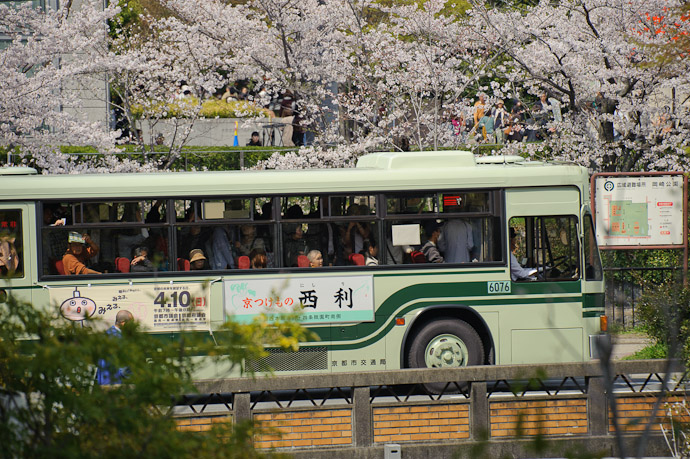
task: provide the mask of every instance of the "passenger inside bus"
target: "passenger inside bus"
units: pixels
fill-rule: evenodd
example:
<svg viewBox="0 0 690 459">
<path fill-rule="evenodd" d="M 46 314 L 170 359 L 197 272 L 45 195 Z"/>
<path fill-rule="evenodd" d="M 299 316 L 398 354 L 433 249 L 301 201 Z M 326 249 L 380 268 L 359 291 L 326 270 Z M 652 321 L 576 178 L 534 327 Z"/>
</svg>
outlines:
<svg viewBox="0 0 690 459">
<path fill-rule="evenodd" d="M 118 232 L 117 237 L 118 256 L 129 258 L 133 256 L 133 250 L 143 244 L 149 237 L 149 232 L 147 228 L 133 228 L 131 229 L 123 229 Z M 124 203 L 123 215 L 119 222 L 123 223 L 143 223 L 141 211 L 139 203 L 128 203 Z"/>
<path fill-rule="evenodd" d="M 464 218 L 453 218 L 447 220 L 441 231 L 441 234 L 438 240 L 438 248 L 444 253 L 446 262 L 451 263 L 466 263 L 472 261 L 472 251 L 475 246 L 473 235 L 473 230 L 471 222 Z M 453 196 L 443 195 L 443 208 L 445 212 L 460 212 L 465 210 L 465 196 Z"/>
<path fill-rule="evenodd" d="M 101 274 L 101 272 L 90 269 L 86 265 L 87 260 L 95 256 L 98 252 L 99 248 L 91 239 L 87 232 L 81 235 L 76 232 L 70 232 L 68 236 L 68 248 L 62 259 L 65 274 L 71 275 L 80 274 Z"/>
<path fill-rule="evenodd" d="M 376 244 L 375 240 L 371 239 L 364 242 L 364 249 L 361 251 L 365 258 L 365 266 L 375 266 L 379 265 L 379 261 L 376 257 L 378 256 L 378 248 Z"/>
<path fill-rule="evenodd" d="M 444 259 L 438 249 L 437 245 L 441 232 L 441 224 L 435 220 L 431 220 L 425 223 L 424 228 L 427 239 L 426 243 L 422 246 L 421 251 L 426 258 L 426 261 L 430 263 L 443 263 Z"/>
<path fill-rule="evenodd" d="M 210 265 L 212 269 L 231 269 L 235 267 L 235 262 L 232 247 L 232 227 L 228 225 L 226 226 L 218 226 L 214 227 L 212 232 L 209 249 Z"/>
<path fill-rule="evenodd" d="M 240 256 L 244 255 L 248 256 L 253 249 L 260 249 L 265 250 L 265 244 L 263 238 L 259 238 L 256 236 L 257 230 L 254 225 L 246 224 L 240 225 L 240 234 L 241 232 L 240 240 L 235 242 L 235 248 L 238 252 Z"/>
<path fill-rule="evenodd" d="M 207 258 L 205 257 L 204 252 L 200 249 L 194 249 L 189 252 L 190 262 L 190 270 L 201 270 L 208 269 L 207 263 Z"/>
<path fill-rule="evenodd" d="M 307 257 L 309 261 L 309 267 L 315 268 L 319 268 L 323 267 L 323 258 L 321 252 L 318 250 L 311 250 L 307 255 Z"/>
<path fill-rule="evenodd" d="M 291 267 L 297 267 L 297 258 L 301 255 L 305 255 L 307 249 L 301 224 L 293 223 L 285 225 L 285 233 L 286 237 L 284 243 L 285 265 Z"/>
<path fill-rule="evenodd" d="M 137 247 L 133 253 L 134 257 L 131 262 L 130 272 L 151 272 L 155 270 L 153 263 L 148 259 L 148 247 Z"/>
<path fill-rule="evenodd" d="M 203 249 L 205 244 L 210 238 L 212 228 L 204 227 L 197 223 L 197 224 L 190 226 L 180 226 L 177 239 L 178 241 L 177 254 L 187 254 L 194 249 Z M 193 202 L 185 211 L 183 222 L 188 223 L 197 222 L 195 206 Z"/>
<path fill-rule="evenodd" d="M 15 237 L 4 237 L 0 239 L 0 276 L 6 276 L 11 275 L 19 268 L 19 257 L 14 243 L 15 241 Z"/>
<path fill-rule="evenodd" d="M 249 255 L 250 261 L 250 265 L 251 269 L 262 269 L 267 267 L 268 262 L 267 257 L 267 253 L 262 249 L 255 248 L 251 251 Z"/>
</svg>

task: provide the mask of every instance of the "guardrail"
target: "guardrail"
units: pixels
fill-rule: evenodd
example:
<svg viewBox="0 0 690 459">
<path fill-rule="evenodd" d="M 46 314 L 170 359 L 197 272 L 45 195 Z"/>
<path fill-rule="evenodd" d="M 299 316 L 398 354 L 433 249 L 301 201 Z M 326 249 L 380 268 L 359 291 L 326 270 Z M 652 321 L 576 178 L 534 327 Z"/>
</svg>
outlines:
<svg viewBox="0 0 690 459">
<path fill-rule="evenodd" d="M 386 444 L 399 444 L 407 457 L 426 457 L 429 447 L 437 448 L 435 457 L 450 457 L 464 447 L 488 440 L 490 451 L 486 457 L 524 447 L 529 438 L 549 438 L 555 445 L 578 444 L 590 451 L 624 449 L 637 454 L 637 437 L 646 439 L 642 454 L 667 455 L 668 451 L 660 434 L 664 404 L 683 400 L 686 393 L 686 372 L 678 362 L 648 361 L 619 361 L 607 368 L 596 362 L 538 365 L 485 366 L 456 369 L 424 369 L 290 376 L 246 378 L 196 381 L 196 387 L 203 395 L 188 397 L 177 409 L 178 424 L 182 429 L 201 430 L 220 420 L 241 421 L 251 419 L 282 432 L 281 436 L 265 434 L 254 439 L 256 447 L 287 449 L 294 455 L 308 457 L 354 457 L 380 457 Z M 424 388 L 433 383 L 441 383 L 442 390 L 435 395 Z"/>
<path fill-rule="evenodd" d="M 610 321 L 625 328 L 631 328 L 639 324 L 637 313 L 640 301 L 647 285 L 655 288 L 664 283 L 674 280 L 680 281 L 683 267 L 678 266 L 669 267 L 610 267 L 604 268 L 605 280 L 606 313 Z M 647 283 L 643 282 L 646 277 L 652 282 Z"/>
</svg>

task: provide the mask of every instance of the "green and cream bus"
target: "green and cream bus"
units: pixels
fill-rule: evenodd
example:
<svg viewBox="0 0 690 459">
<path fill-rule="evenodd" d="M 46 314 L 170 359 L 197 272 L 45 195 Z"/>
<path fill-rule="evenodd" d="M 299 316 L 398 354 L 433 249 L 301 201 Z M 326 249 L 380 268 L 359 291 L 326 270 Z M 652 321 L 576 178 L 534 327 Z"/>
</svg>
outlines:
<svg viewBox="0 0 690 459">
<path fill-rule="evenodd" d="M 119 310 L 128 310 L 151 332 L 175 338 L 181 331 L 210 334 L 227 320 L 250 321 L 260 313 L 276 314 L 297 309 L 299 320 L 321 339 L 303 344 L 297 353 L 271 352 L 264 363 L 278 372 L 344 372 L 422 367 L 585 361 L 596 356 L 594 344 L 605 330 L 602 268 L 593 230 L 587 169 L 571 164 L 528 161 L 518 157 L 477 157 L 463 151 L 409 153 L 376 153 L 363 156 L 352 169 L 207 172 L 42 176 L 21 168 L 2 168 L 0 202 L 0 302 L 11 296 L 53 309 L 61 320 L 81 321 L 92 316 L 110 325 Z M 523 278 L 515 275 L 517 262 L 529 273 Z"/>
</svg>

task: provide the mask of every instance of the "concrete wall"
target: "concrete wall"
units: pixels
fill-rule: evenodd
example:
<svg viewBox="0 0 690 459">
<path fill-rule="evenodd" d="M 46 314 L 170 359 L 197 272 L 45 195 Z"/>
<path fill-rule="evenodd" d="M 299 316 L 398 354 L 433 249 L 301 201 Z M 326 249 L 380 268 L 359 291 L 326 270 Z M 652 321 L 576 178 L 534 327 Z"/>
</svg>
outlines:
<svg viewBox="0 0 690 459">
<path fill-rule="evenodd" d="M 185 145 L 194 146 L 234 146 L 235 122 L 237 122 L 238 146 L 246 146 L 250 140 L 252 131 L 258 131 L 264 146 L 294 146 L 291 139 L 292 135 L 292 117 L 254 120 L 228 118 L 214 119 L 200 119 L 193 122 L 191 134 Z M 140 124 L 144 141 L 149 144 L 150 139 L 155 139 L 159 134 L 163 134 L 163 143 L 168 146 L 174 137 L 175 129 L 175 122 L 168 120 L 161 120 L 152 126 L 150 122 L 143 120 Z M 179 120 L 180 125 L 186 124 L 186 120 Z M 176 143 L 180 141 L 178 136 Z"/>
<path fill-rule="evenodd" d="M 295 376 L 250 380 L 239 379 L 197 382 L 200 393 L 233 393 L 232 405 L 222 419 L 218 413 L 211 415 L 189 414 L 176 417 L 180 429 L 202 431 L 217 423 L 250 419 L 274 431 L 269 434 L 257 434 L 254 440 L 257 448 L 288 452 L 296 458 L 382 458 L 386 445 L 398 444 L 405 458 L 450 458 L 465 450 L 467 457 L 536 456 L 528 450 L 535 439 L 543 438 L 549 446 L 547 452 L 575 450 L 594 453 L 604 451 L 609 455 L 618 454 L 618 444 L 626 445 L 629 453 L 634 451 L 633 444 L 649 420 L 653 420 L 646 454 L 652 456 L 669 454 L 660 431 L 662 424 L 668 428 L 670 424 L 664 413 L 664 403 L 655 409 L 655 404 L 661 395 L 666 403 L 682 402 L 686 396 L 684 385 L 677 385 L 665 395 L 645 381 L 646 376 L 663 376 L 665 361 L 620 361 L 615 363 L 612 373 L 620 381 L 632 381 L 629 392 L 615 394 L 618 429 L 614 428 L 614 420 L 600 365 L 595 361 L 587 363 L 541 365 L 539 369 L 526 365 L 475 367 L 456 369 L 387 371 L 314 376 Z M 285 403 L 272 409 L 257 403 L 257 390 L 269 401 L 273 391 L 300 391 L 318 389 L 352 388 L 344 396 L 299 406 Z M 462 389 L 460 395 L 406 398 L 403 394 L 392 398 L 393 393 L 408 393 L 410 384 L 422 384 L 439 381 L 450 382 L 449 388 Z M 544 385 L 530 389 L 523 381 L 538 373 L 547 375 L 552 383 L 585 380 L 578 389 L 544 391 Z M 485 448 L 484 455 L 472 456 L 477 447 Z"/>
</svg>

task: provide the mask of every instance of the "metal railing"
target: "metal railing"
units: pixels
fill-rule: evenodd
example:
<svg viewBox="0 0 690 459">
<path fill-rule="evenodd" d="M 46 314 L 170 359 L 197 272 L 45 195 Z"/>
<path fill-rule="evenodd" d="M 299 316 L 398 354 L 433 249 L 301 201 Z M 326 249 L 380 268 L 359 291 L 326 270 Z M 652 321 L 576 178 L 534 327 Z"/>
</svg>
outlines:
<svg viewBox="0 0 690 459">
<path fill-rule="evenodd" d="M 639 324 L 637 316 L 639 304 L 646 289 L 657 287 L 662 284 L 674 280 L 678 280 L 682 272 L 682 267 L 604 267 L 605 279 L 606 313 L 611 322 L 623 328 L 632 328 Z"/>
</svg>

